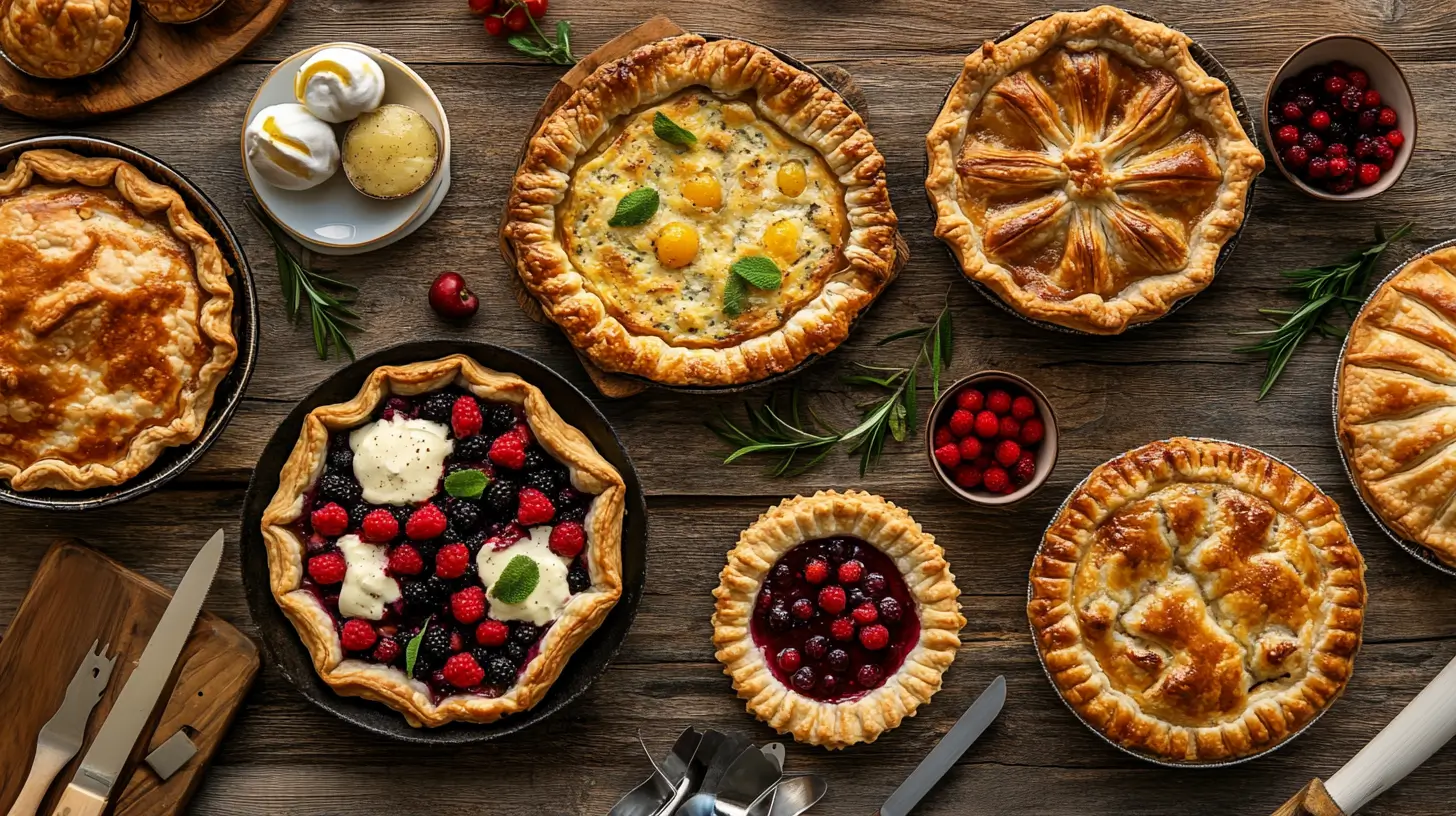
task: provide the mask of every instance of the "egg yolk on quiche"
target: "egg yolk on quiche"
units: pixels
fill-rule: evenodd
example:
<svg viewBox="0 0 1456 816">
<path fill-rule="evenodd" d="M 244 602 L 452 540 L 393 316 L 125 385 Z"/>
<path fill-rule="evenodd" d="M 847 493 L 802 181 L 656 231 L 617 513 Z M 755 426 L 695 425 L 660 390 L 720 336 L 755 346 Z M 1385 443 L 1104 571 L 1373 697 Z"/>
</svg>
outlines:
<svg viewBox="0 0 1456 816">
<path fill-rule="evenodd" d="M 574 168 L 570 192 L 557 213 L 564 247 L 588 289 L 601 298 L 610 314 L 636 335 L 655 335 L 674 346 L 694 348 L 726 347 L 777 329 L 818 294 L 833 275 L 847 266 L 842 249 L 849 231 L 843 188 L 821 156 L 760 114 L 752 94 L 728 99 L 696 86 L 623 117 Z M 783 273 L 778 289 L 747 288 L 736 316 L 723 309 L 734 262 L 749 255 L 771 258 Z M 609 226 L 621 199 L 641 188 L 655 189 L 660 200 L 655 213 L 642 224 Z M 683 146 L 663 139 L 652 126 L 659 112 L 697 139 Z"/>
</svg>

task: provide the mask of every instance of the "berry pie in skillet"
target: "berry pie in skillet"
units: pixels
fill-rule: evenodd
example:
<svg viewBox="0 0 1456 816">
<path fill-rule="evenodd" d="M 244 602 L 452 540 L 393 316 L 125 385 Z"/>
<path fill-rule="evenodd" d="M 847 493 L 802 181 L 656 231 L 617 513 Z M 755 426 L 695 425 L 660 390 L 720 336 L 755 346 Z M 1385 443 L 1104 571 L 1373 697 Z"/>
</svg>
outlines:
<svg viewBox="0 0 1456 816">
<path fill-rule="evenodd" d="M 903 509 L 867 492 L 827 492 L 783 501 L 743 532 L 722 573 L 713 618 L 716 655 L 752 714 L 795 740 L 834 749 L 874 740 L 912 715 L 940 689 L 943 674 L 955 658 L 964 622 L 958 600 L 960 594 L 940 546 Z"/>
<path fill-rule="evenodd" d="M 486 723 L 536 705 L 618 600 L 625 487 L 621 477 L 581 433 L 558 416 L 538 389 L 514 375 L 491 371 L 457 354 L 440 360 L 375 369 L 354 400 L 311 410 L 262 521 L 274 595 L 309 650 L 319 675 L 338 693 L 381 702 L 401 712 L 412 725 L 437 726 L 454 721 Z"/>
</svg>

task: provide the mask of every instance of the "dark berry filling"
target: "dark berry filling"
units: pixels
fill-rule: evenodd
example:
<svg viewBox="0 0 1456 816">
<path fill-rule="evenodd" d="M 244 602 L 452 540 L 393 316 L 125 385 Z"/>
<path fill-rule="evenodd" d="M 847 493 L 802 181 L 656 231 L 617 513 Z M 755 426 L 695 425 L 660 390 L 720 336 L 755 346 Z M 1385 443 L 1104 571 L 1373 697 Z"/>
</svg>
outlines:
<svg viewBox="0 0 1456 816">
<path fill-rule="evenodd" d="M 810 698 L 831 703 L 855 700 L 882 685 L 900 666 L 919 639 L 920 626 L 913 599 L 898 569 L 887 555 L 860 539 L 836 537 L 805 542 L 788 551 L 773 568 L 757 597 L 750 632 L 774 675 L 785 685 Z"/>
</svg>

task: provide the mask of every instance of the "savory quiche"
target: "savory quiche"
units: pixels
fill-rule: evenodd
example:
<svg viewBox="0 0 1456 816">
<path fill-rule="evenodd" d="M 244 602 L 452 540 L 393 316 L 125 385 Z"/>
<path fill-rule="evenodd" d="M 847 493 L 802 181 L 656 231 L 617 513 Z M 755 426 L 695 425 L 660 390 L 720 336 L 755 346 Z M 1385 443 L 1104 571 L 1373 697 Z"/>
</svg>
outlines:
<svg viewBox="0 0 1456 816">
<path fill-rule="evenodd" d="M 121 484 L 151 465 L 165 448 L 193 442 L 202 431 L 217 388 L 236 360 L 237 346 L 232 327 L 233 292 L 228 281 L 230 270 L 215 240 L 193 216 L 179 193 L 151 180 L 130 163 L 114 158 L 87 158 L 64 150 L 36 150 L 23 153 L 0 178 L 0 478 L 18 492 L 49 488 L 73 490 Z"/>
<path fill-rule="evenodd" d="M 546 121 L 533 139 L 514 182 L 505 232 L 516 255 L 520 277 L 547 313 L 592 362 L 605 371 L 633 375 L 672 385 L 710 386 L 749 383 L 789 369 L 813 355 L 827 353 L 845 339 L 854 318 L 873 301 L 894 274 L 896 217 L 890 207 L 882 157 L 860 116 L 818 78 L 783 62 L 766 49 L 746 42 L 685 35 L 646 45 L 621 60 L 602 66 Z"/>
</svg>

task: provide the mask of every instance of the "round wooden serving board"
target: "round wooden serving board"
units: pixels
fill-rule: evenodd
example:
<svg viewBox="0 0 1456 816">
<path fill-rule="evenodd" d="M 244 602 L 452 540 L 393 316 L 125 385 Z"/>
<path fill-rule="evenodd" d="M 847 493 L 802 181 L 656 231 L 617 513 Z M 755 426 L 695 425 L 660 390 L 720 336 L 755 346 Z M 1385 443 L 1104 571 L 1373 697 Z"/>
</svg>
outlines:
<svg viewBox="0 0 1456 816">
<path fill-rule="evenodd" d="M 116 65 L 96 75 L 76 80 L 41 80 L 26 76 L 0 60 L 0 106 L 31 118 L 55 121 L 73 121 L 125 112 L 175 92 L 207 76 L 232 61 L 271 30 L 292 0 L 227 0 L 221 8 L 194 24 L 177 26 L 159 23 L 147 16 L 138 3 L 132 13 L 140 16 L 137 43 Z"/>
</svg>

